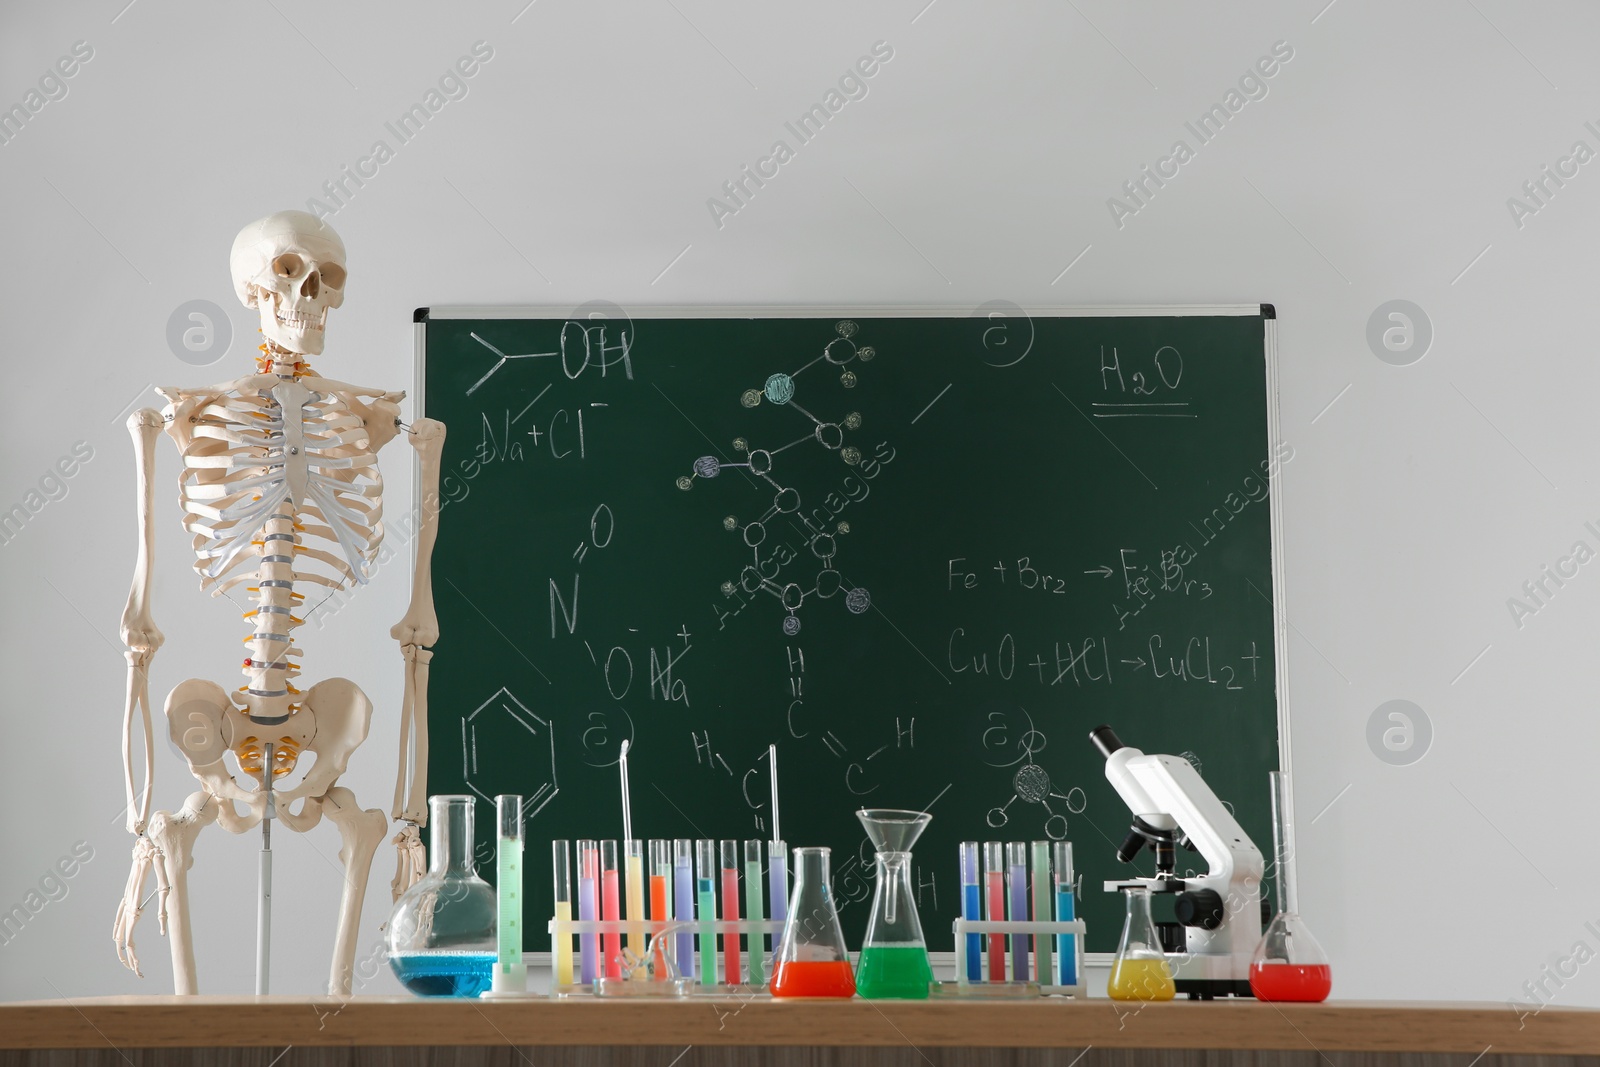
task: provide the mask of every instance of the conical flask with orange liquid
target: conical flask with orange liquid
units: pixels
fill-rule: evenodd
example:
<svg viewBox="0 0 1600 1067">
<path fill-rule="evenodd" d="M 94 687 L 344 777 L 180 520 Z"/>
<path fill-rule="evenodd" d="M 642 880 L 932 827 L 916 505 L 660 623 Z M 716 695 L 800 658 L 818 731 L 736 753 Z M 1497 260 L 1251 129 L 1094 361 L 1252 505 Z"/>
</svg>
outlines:
<svg viewBox="0 0 1600 1067">
<path fill-rule="evenodd" d="M 829 885 L 831 849 L 824 847 L 794 848 L 795 885 L 790 898 L 784 932 L 774 960 L 771 992 L 774 997 L 853 997 L 857 986 Z"/>
</svg>

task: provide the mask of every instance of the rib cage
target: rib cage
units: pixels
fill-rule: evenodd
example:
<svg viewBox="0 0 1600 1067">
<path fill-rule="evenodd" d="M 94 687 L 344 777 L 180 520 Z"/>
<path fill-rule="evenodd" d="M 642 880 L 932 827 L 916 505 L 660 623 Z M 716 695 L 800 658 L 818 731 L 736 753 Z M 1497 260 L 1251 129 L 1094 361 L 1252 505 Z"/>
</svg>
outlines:
<svg viewBox="0 0 1600 1067">
<path fill-rule="evenodd" d="M 294 578 L 336 589 L 366 582 L 382 539 L 382 479 L 362 422 L 337 395 L 313 391 L 294 383 L 269 390 L 221 393 L 197 410 L 179 484 L 185 529 L 194 534 L 195 567 L 203 590 L 219 595 L 258 576 L 255 572 L 233 573 L 258 554 L 267 520 L 286 502 L 298 515 Z M 301 400 L 299 427 L 285 424 L 285 405 L 275 393 Z M 289 455 L 292 439 L 301 441 L 301 455 Z"/>
</svg>

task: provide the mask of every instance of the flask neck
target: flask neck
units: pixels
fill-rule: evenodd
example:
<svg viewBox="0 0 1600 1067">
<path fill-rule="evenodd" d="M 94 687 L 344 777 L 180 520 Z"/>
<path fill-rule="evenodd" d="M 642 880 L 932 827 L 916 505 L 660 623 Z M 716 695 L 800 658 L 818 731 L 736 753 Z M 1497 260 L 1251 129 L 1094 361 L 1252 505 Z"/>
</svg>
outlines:
<svg viewBox="0 0 1600 1067">
<path fill-rule="evenodd" d="M 1126 956 L 1130 954 L 1157 953 L 1161 951 L 1160 943 L 1152 916 L 1150 891 L 1146 888 L 1130 888 L 1124 890 L 1126 901 L 1126 919 L 1118 952 L 1119 956 Z"/>
<path fill-rule="evenodd" d="M 803 884 L 814 887 L 818 886 L 827 887 L 830 879 L 830 850 L 826 848 L 796 848 L 794 852 L 794 863 L 797 886 Z"/>
<path fill-rule="evenodd" d="M 472 796 L 446 796 L 430 797 L 430 875 L 476 875 L 473 854 L 475 835 L 474 800 Z"/>
</svg>

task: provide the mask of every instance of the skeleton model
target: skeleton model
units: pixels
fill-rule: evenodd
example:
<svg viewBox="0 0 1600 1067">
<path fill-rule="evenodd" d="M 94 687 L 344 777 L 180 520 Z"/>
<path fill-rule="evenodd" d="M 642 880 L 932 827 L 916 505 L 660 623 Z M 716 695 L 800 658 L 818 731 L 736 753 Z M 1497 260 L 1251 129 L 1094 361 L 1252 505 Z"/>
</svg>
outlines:
<svg viewBox="0 0 1600 1067">
<path fill-rule="evenodd" d="M 137 835 L 133 866 L 113 931 L 121 960 L 139 973 L 132 937 L 150 871 L 155 874 L 162 929 L 170 933 L 176 992 L 197 992 L 186 877 L 199 831 L 214 821 L 235 835 L 263 826 L 262 925 L 268 913 L 271 820 L 303 833 L 327 816 L 340 831 L 345 878 L 329 985 L 335 994 L 350 992 L 356 937 L 371 861 L 388 825 L 381 809 L 364 809 L 338 779 L 368 730 L 373 705 L 356 683 L 336 677 L 299 690 L 293 630 L 302 623 L 306 590 L 319 596 L 365 582 L 382 540 L 382 485 L 375 454 L 402 429 L 397 406 L 405 394 L 353 386 L 316 376 L 306 359 L 322 353 L 327 312 L 342 305 L 347 274 L 344 245 L 331 228 L 309 214 L 289 210 L 248 225 L 234 241 L 230 263 L 236 294 L 259 313 L 264 343 L 256 374 L 202 389 L 162 388 L 165 410 L 138 410 L 128 422 L 138 456 L 140 544 L 135 575 L 121 627 L 129 669 L 123 740 L 128 829 Z M 247 682 L 231 694 L 213 681 L 183 681 L 169 694 L 165 708 L 170 736 L 200 785 L 178 812 L 150 811 L 152 755 L 147 669 L 164 639 L 150 613 L 155 438 L 163 427 L 181 451 L 180 496 L 203 590 L 220 597 L 241 586 L 252 602 L 242 670 Z M 422 501 L 411 606 L 390 634 L 399 642 L 407 673 L 393 816 L 401 821 L 396 897 L 420 875 L 422 851 L 418 829 L 426 819 L 427 667 L 438 631 L 431 590 L 430 563 L 437 525 L 439 463 L 445 428 L 421 418 L 407 431 L 420 459 Z M 143 717 L 145 774 L 142 792 L 135 796 L 133 756 L 135 709 Z M 315 761 L 296 783 L 278 786 L 309 753 Z M 260 934 L 258 992 L 265 992 L 265 933 Z M 229 754 L 251 788 L 244 788 L 226 763 Z"/>
</svg>

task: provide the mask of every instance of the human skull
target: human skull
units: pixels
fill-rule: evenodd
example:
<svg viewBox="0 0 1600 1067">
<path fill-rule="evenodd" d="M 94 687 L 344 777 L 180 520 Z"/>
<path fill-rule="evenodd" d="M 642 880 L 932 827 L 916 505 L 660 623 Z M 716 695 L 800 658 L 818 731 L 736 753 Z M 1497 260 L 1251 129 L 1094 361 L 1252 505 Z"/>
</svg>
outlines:
<svg viewBox="0 0 1600 1067">
<path fill-rule="evenodd" d="M 327 312 L 342 305 L 347 276 L 345 247 L 338 235 L 323 221 L 310 214 L 294 210 L 275 213 L 246 226 L 235 238 L 230 256 L 230 268 L 236 293 L 245 306 L 259 309 L 262 335 L 276 347 L 298 354 L 315 355 L 322 353 Z"/>
</svg>

